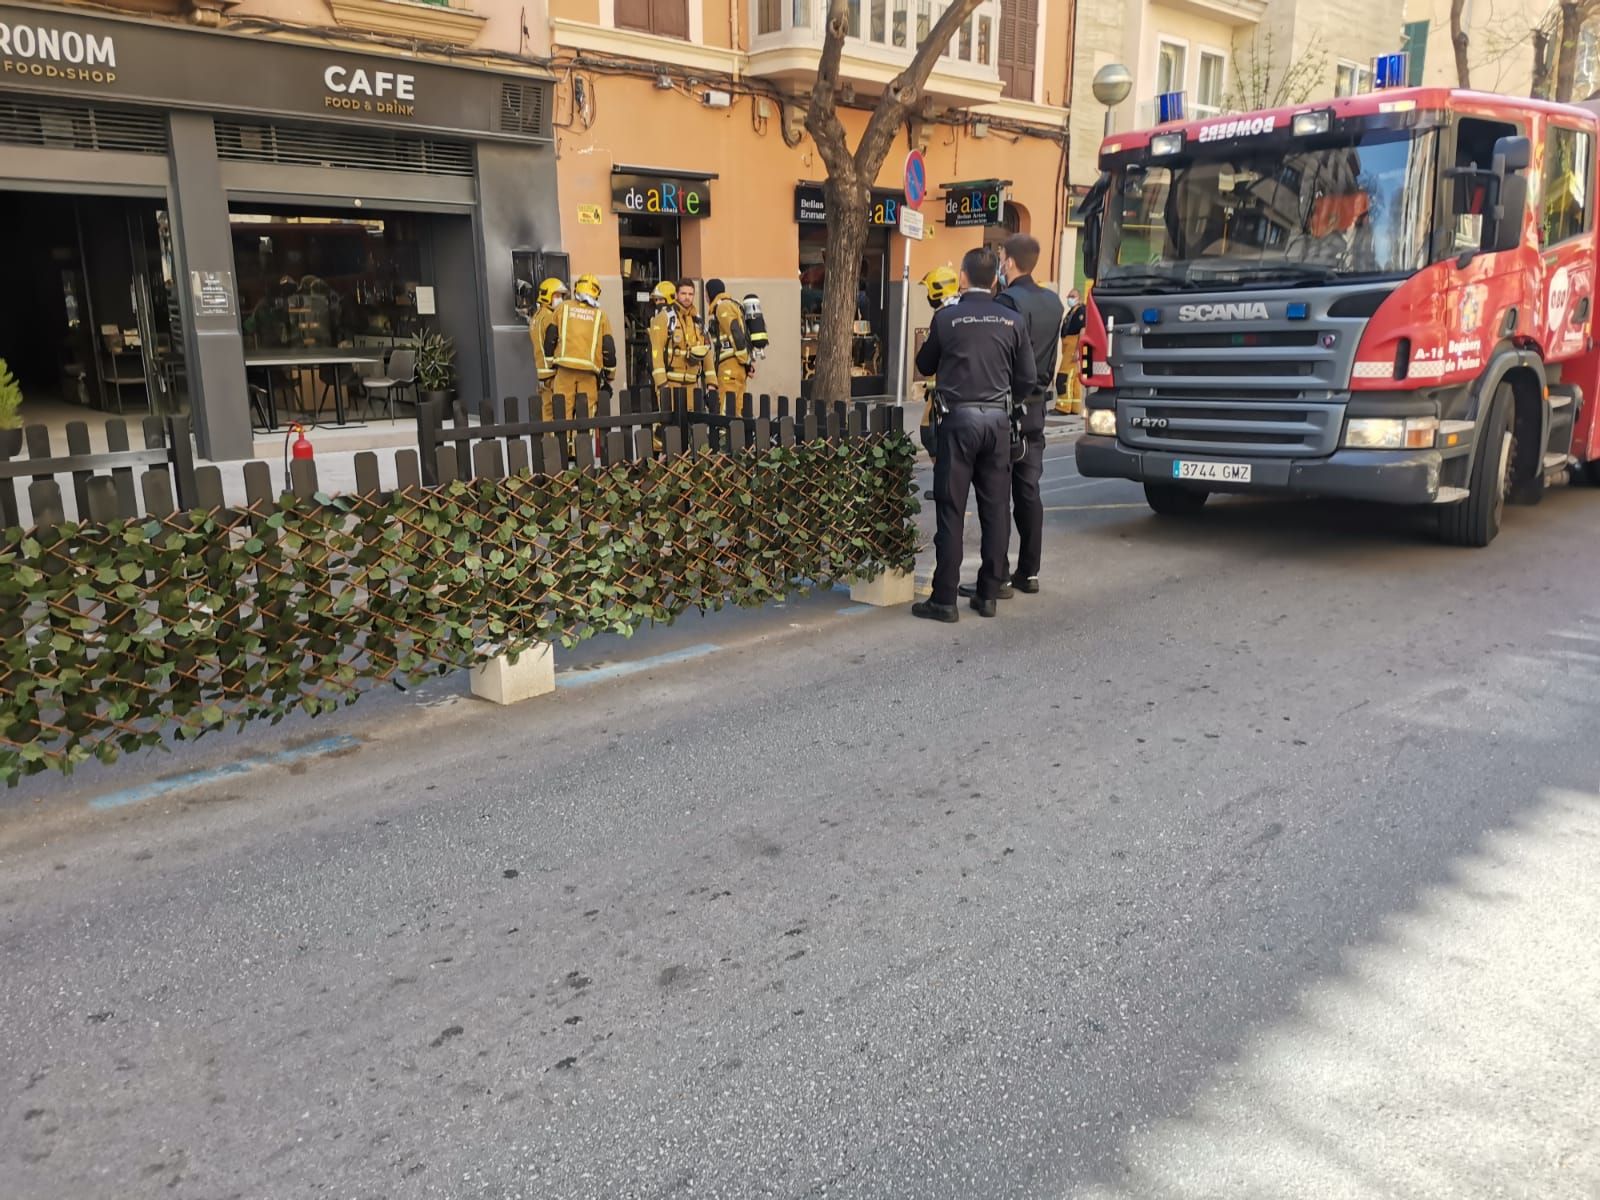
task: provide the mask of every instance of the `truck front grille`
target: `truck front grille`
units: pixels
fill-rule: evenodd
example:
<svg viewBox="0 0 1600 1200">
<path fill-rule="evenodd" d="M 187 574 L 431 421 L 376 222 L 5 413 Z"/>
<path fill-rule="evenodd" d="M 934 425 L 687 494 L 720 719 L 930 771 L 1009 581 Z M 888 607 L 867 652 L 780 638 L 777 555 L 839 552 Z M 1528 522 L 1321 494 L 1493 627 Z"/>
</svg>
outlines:
<svg viewBox="0 0 1600 1200">
<path fill-rule="evenodd" d="M 1246 403 L 1222 404 L 1211 398 L 1180 399 L 1171 397 L 1141 398 L 1123 396 L 1119 408 L 1119 435 L 1124 444 L 1145 449 L 1223 456 L 1231 452 L 1255 456 L 1316 457 L 1333 453 L 1342 427 L 1345 408 L 1343 401 Z"/>
</svg>

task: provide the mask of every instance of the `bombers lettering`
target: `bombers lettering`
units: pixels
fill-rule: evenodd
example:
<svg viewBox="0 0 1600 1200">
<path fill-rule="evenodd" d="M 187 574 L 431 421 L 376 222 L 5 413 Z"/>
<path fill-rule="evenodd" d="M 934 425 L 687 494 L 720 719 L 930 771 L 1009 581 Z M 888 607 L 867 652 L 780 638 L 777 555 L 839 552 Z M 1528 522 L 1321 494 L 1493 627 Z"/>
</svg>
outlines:
<svg viewBox="0 0 1600 1200">
<path fill-rule="evenodd" d="M 96 83 L 115 82 L 116 52 L 114 38 L 43 26 L 16 25 L 0 23 L 0 73 Z"/>
<path fill-rule="evenodd" d="M 1203 143 L 1245 136 L 1257 136 L 1272 132 L 1275 127 L 1275 116 L 1244 118 L 1227 121 L 1205 126 L 1200 129 L 1197 140 Z"/>
<path fill-rule="evenodd" d="M 1241 320 L 1264 320 L 1269 316 L 1266 304 L 1262 302 L 1239 302 L 1235 303 L 1197 304 L 1181 305 L 1177 315 L 1180 321 Z"/>
</svg>

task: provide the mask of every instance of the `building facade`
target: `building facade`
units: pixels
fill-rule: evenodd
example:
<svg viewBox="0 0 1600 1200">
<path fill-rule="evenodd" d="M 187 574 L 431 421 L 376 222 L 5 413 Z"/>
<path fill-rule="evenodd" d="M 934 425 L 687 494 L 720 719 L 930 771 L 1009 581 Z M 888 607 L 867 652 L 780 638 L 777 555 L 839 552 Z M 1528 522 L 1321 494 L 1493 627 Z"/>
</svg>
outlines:
<svg viewBox="0 0 1600 1200">
<path fill-rule="evenodd" d="M 561 249 L 569 256 L 571 274 L 592 273 L 602 280 L 605 304 L 624 345 L 624 377 L 637 384 L 648 376 L 649 291 L 661 278 L 722 279 L 736 296 L 760 296 L 772 346 L 751 387 L 774 396 L 801 393 L 814 368 L 817 318 L 827 263 L 822 161 L 804 127 L 804 103 L 820 56 L 826 0 L 551 0 L 548 26 L 552 69 L 557 79 L 554 113 Z M 1019 229 L 1033 234 L 1045 248 L 1037 277 L 1054 282 L 1073 248 L 1066 225 L 1067 98 L 1071 72 L 1073 7 L 1064 0 L 988 0 L 963 26 L 927 84 L 925 108 L 901 135 L 884 163 L 870 213 L 873 231 L 863 263 L 844 266 L 859 277 L 852 369 L 855 395 L 903 395 L 906 371 L 900 304 L 909 291 L 911 330 L 926 327 L 930 314 L 916 281 L 936 265 L 958 263 L 965 250 Z M 852 27 L 842 65 L 848 103 L 842 118 L 853 140 L 862 132 L 877 94 L 906 64 L 938 10 L 926 0 L 861 0 L 850 7 Z M 929 191 L 925 237 L 910 244 L 909 290 L 898 222 L 905 157 L 914 148 L 926 154 Z"/>
<path fill-rule="evenodd" d="M 81 7 L 0 5 L 0 225 L 9 285 L 0 301 L 0 349 L 30 396 L 114 410 L 190 411 L 204 455 L 240 458 L 252 453 L 252 397 L 289 369 L 270 365 L 295 356 L 313 363 L 294 372 L 295 386 L 326 396 L 348 382 L 338 364 L 314 364 L 338 346 L 383 351 L 426 329 L 455 339 L 460 390 L 465 397 L 528 392 L 531 370 L 515 279 L 519 260 L 558 240 L 550 75 L 522 32 L 519 6 L 503 2 L 467 10 L 385 0 L 295 0 L 291 3 L 140 0 L 137 16 Z"/>
</svg>

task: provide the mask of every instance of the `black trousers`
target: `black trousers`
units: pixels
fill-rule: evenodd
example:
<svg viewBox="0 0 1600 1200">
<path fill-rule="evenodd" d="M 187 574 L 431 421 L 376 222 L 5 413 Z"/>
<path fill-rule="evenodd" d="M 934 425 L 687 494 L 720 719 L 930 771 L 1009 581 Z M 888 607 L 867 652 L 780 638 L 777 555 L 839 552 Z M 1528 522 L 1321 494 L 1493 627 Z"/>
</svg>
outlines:
<svg viewBox="0 0 1600 1200">
<path fill-rule="evenodd" d="M 1011 490 L 1013 514 L 1019 540 L 1016 576 L 1025 579 L 1037 576 L 1041 563 L 1044 515 L 1040 489 L 1045 449 L 1044 432 L 1024 433 L 1025 450 L 1024 458 L 1012 464 Z"/>
<path fill-rule="evenodd" d="M 976 489 L 980 524 L 982 562 L 977 579 L 978 597 L 993 600 L 1009 576 L 1007 556 L 1011 521 L 1008 502 L 1010 485 L 1009 420 L 1004 410 L 955 407 L 938 424 L 938 450 L 934 474 L 937 518 L 936 563 L 931 599 L 938 604 L 953 605 L 957 602 L 962 560 L 965 511 L 970 490 Z"/>
</svg>

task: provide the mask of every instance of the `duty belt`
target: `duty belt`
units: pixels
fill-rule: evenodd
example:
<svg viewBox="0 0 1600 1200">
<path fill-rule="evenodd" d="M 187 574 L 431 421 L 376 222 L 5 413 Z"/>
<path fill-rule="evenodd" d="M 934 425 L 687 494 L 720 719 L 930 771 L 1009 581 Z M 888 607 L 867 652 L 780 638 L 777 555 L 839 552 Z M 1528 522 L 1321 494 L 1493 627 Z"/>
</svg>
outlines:
<svg viewBox="0 0 1600 1200">
<path fill-rule="evenodd" d="M 947 401 L 944 402 L 950 410 L 961 409 L 992 410 L 999 411 L 1009 411 L 1011 406 L 1008 401 L 999 400 L 993 401 Z"/>
</svg>

